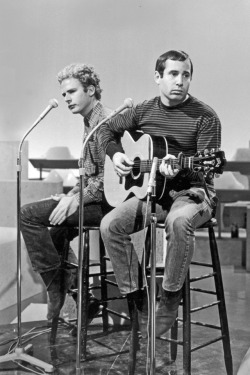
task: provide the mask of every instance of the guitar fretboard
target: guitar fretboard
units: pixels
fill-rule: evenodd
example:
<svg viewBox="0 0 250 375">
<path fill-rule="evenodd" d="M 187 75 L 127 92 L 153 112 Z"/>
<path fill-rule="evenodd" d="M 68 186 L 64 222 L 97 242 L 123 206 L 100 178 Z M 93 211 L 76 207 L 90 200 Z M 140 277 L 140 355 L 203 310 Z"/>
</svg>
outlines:
<svg viewBox="0 0 250 375">
<path fill-rule="evenodd" d="M 182 160 L 176 159 L 167 159 L 169 160 L 162 159 L 158 159 L 157 164 L 157 170 L 159 170 L 159 167 L 162 162 L 163 161 L 174 169 L 178 169 L 189 168 L 193 169 L 194 165 L 194 157 L 183 157 Z M 139 171 L 142 173 L 149 173 L 151 170 L 153 161 L 151 160 L 141 160 L 135 159 L 134 162 L 133 170 Z"/>
</svg>

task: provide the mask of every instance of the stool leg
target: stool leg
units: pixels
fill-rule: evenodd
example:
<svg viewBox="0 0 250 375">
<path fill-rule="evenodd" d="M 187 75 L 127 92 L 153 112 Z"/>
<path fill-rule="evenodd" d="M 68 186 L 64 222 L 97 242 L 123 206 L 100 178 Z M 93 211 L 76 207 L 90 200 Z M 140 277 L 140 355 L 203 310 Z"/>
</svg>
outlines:
<svg viewBox="0 0 250 375">
<path fill-rule="evenodd" d="M 188 271 L 183 288 L 183 370 L 184 375 L 191 375 L 191 327 L 190 306 L 190 271 Z"/>
<path fill-rule="evenodd" d="M 136 362 L 136 354 L 139 349 L 139 337 L 138 332 L 139 328 L 138 319 L 138 313 L 134 300 L 128 298 L 127 301 L 128 301 L 128 305 L 129 313 L 131 321 L 131 336 L 129 354 L 129 358 L 128 375 L 133 375 L 135 374 Z"/>
<path fill-rule="evenodd" d="M 209 236 L 211 256 L 213 265 L 213 269 L 215 274 L 215 286 L 216 290 L 217 298 L 220 302 L 218 305 L 220 321 L 223 339 L 223 343 L 225 363 L 226 369 L 228 375 L 233 375 L 233 367 L 231 350 L 230 339 L 228 324 L 226 308 L 224 294 L 224 290 L 223 286 L 222 277 L 217 245 L 213 228 L 211 226 L 209 229 Z"/>
<path fill-rule="evenodd" d="M 106 281 L 107 275 L 107 267 L 105 257 L 105 247 L 101 237 L 100 235 L 99 240 L 99 244 L 100 242 L 99 249 L 100 262 L 101 280 L 101 298 L 103 307 L 102 312 L 103 330 L 104 332 L 108 331 L 108 316 L 107 307 L 108 289 Z"/>
<path fill-rule="evenodd" d="M 177 343 L 171 341 L 170 344 L 170 351 L 171 361 L 176 361 L 177 355 L 177 349 L 178 347 Z M 177 340 L 178 338 L 178 321 L 177 318 L 172 328 L 171 329 L 171 340 Z"/>
<path fill-rule="evenodd" d="M 87 336 L 88 316 L 88 304 L 89 276 L 89 230 L 86 230 L 84 235 L 83 258 L 83 268 L 82 289 L 82 304 L 81 308 L 82 312 L 82 326 L 81 330 L 82 340 L 82 357 L 85 361 L 86 357 Z"/>
<path fill-rule="evenodd" d="M 60 314 L 57 315 L 57 316 L 53 318 L 51 323 L 51 327 L 50 344 L 54 345 L 55 343 L 57 333 L 59 318 Z M 61 267 L 63 268 L 65 264 L 65 260 L 67 260 L 68 259 L 69 247 L 70 244 L 68 240 L 65 240 L 65 242 L 61 256 Z M 61 280 L 60 282 L 61 288 L 64 288 L 64 275 L 62 271 L 61 276 Z"/>
</svg>

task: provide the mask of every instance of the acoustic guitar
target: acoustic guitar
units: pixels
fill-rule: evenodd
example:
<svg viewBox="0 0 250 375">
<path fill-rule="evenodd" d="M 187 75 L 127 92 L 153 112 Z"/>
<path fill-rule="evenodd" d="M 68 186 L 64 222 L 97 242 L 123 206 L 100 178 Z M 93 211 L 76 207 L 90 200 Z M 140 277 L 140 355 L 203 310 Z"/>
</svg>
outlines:
<svg viewBox="0 0 250 375">
<path fill-rule="evenodd" d="M 168 153 L 168 145 L 165 137 L 159 137 L 146 134 L 140 132 L 130 133 L 125 131 L 121 141 L 125 153 L 134 163 L 133 167 L 130 174 L 122 178 L 118 177 L 114 169 L 113 164 L 110 158 L 106 156 L 104 171 L 104 190 L 105 196 L 108 202 L 112 207 L 116 207 L 131 196 L 134 195 L 141 199 L 145 198 L 147 194 L 148 182 L 154 156 L 158 158 L 156 177 L 156 196 L 158 200 L 163 196 L 167 188 L 168 182 L 172 177 L 165 177 L 160 174 L 159 167 L 163 159 Z M 220 150 L 206 150 L 195 156 L 187 157 L 180 153 L 178 158 L 163 161 L 171 165 L 172 168 L 180 170 L 186 168 L 196 171 L 202 170 L 205 175 L 208 173 L 217 174 L 222 174 L 226 161 L 224 152 Z"/>
</svg>

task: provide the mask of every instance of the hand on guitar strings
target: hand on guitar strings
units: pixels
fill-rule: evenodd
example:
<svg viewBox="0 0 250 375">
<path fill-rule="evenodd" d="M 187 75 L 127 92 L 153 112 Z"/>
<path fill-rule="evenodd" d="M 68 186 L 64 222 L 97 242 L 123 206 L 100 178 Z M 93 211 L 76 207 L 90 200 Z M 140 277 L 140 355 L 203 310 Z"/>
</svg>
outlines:
<svg viewBox="0 0 250 375">
<path fill-rule="evenodd" d="M 159 169 L 160 173 L 164 176 L 175 176 L 179 171 L 180 170 L 176 168 L 172 168 L 174 167 L 174 163 L 170 161 L 175 160 L 177 161 L 177 159 L 174 155 L 168 154 L 162 159 L 162 162 L 159 167 Z M 176 165 L 178 165 L 177 162 Z"/>
<path fill-rule="evenodd" d="M 115 153 L 112 160 L 113 160 L 113 163 L 114 169 L 118 176 L 121 177 L 127 176 L 131 171 L 134 164 L 134 162 L 128 158 L 129 157 L 125 154 L 120 152 L 116 152 L 118 153 Z"/>
</svg>

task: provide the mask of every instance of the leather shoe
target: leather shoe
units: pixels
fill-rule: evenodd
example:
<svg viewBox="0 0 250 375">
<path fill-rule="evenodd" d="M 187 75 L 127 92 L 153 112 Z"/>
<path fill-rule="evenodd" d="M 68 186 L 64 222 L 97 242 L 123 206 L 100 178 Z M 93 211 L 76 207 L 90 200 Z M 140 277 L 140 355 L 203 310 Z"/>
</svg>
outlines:
<svg viewBox="0 0 250 375">
<path fill-rule="evenodd" d="M 41 272 L 41 276 L 47 288 L 48 303 L 47 301 L 48 306 L 47 319 L 50 320 L 58 316 L 59 316 L 61 308 L 63 307 L 67 291 L 70 288 L 74 281 L 74 273 L 69 270 L 58 269 L 42 273 Z"/>
<path fill-rule="evenodd" d="M 101 312 L 102 308 L 102 307 L 100 304 L 98 299 L 96 298 L 91 294 L 89 297 L 88 302 L 88 320 L 87 324 L 89 325 L 96 316 Z M 76 336 L 77 334 L 77 326 L 75 326 L 72 330 L 71 332 L 72 336 Z M 77 294 L 75 294 L 72 296 L 76 303 L 77 303 Z"/>
<path fill-rule="evenodd" d="M 138 290 L 137 290 L 131 293 L 127 294 L 128 303 L 131 304 L 135 304 L 138 313 L 138 317 L 139 329 L 143 338 L 147 338 L 148 318 L 148 301 L 147 292 L 146 288 Z"/>
<path fill-rule="evenodd" d="M 161 336 L 169 330 L 173 325 L 176 319 L 180 302 L 182 298 L 182 289 L 176 292 L 170 292 L 163 289 L 161 298 L 159 304 L 156 309 L 156 330 L 155 328 L 156 337 L 160 337 Z"/>
</svg>

